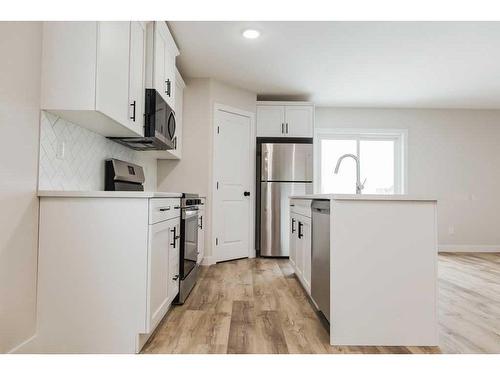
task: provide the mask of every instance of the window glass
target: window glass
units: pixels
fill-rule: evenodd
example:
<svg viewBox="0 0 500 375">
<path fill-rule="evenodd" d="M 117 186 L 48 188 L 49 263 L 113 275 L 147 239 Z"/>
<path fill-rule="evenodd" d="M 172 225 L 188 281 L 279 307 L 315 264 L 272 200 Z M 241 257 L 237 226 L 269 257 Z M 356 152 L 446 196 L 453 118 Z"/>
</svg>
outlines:
<svg viewBox="0 0 500 375">
<path fill-rule="evenodd" d="M 359 149 L 361 165 L 361 183 L 366 177 L 366 182 L 363 191 L 364 194 L 395 194 L 394 157 L 394 152 L 395 148 L 394 141 L 390 140 L 361 140 Z"/>
<path fill-rule="evenodd" d="M 324 134 L 319 138 L 320 158 L 320 193 L 355 194 L 356 190 L 356 162 L 351 158 L 343 158 L 338 175 L 333 174 L 338 158 L 346 154 L 352 154 L 358 157 L 360 161 L 360 181 L 366 180 L 362 194 L 397 194 L 402 192 L 404 188 L 402 178 L 403 171 L 400 167 L 405 165 L 401 137 L 390 134 L 339 134 Z"/>
<path fill-rule="evenodd" d="M 355 193 L 356 170 L 353 158 L 347 158 L 343 160 L 338 175 L 333 174 L 338 159 L 343 155 L 349 153 L 357 155 L 357 144 L 356 140 L 337 139 L 323 139 L 321 142 L 321 189 L 322 193 L 340 193 L 351 194 Z"/>
</svg>

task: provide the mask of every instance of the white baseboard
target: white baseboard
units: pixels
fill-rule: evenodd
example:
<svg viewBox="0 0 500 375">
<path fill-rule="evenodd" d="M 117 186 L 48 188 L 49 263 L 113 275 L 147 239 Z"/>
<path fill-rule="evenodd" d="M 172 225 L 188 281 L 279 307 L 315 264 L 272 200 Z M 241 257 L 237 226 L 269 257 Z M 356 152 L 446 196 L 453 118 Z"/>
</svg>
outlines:
<svg viewBox="0 0 500 375">
<path fill-rule="evenodd" d="M 491 252 L 493 253 L 500 252 L 500 246 L 494 245 L 438 245 L 438 252 L 470 252 L 472 253 L 477 252 Z"/>
<path fill-rule="evenodd" d="M 210 256 L 205 256 L 201 262 L 201 265 L 204 266 L 208 266 L 212 265 L 216 263 L 215 258 L 216 257 Z"/>
</svg>

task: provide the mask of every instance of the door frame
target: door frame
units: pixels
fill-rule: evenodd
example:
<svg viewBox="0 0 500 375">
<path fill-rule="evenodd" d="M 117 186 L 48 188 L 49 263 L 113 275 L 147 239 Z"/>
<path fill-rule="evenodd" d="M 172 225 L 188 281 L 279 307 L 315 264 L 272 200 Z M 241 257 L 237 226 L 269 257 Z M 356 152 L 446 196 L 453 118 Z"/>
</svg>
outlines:
<svg viewBox="0 0 500 375">
<path fill-rule="evenodd" d="M 212 174 L 211 193 L 210 193 L 212 205 L 210 238 L 213 250 L 212 255 L 213 259 L 211 263 L 215 263 L 219 261 L 219 256 L 215 242 L 217 230 L 220 225 L 216 217 L 216 197 L 217 172 L 216 157 L 218 152 L 217 137 L 217 128 L 218 112 L 220 111 L 248 117 L 250 121 L 250 129 L 249 140 L 250 144 L 248 173 L 250 197 L 249 202 L 249 229 L 248 227 L 249 242 L 248 257 L 253 259 L 256 255 L 255 246 L 255 191 L 255 172 L 256 135 L 255 122 L 255 113 L 244 110 L 216 102 L 213 108 L 212 137 Z"/>
</svg>

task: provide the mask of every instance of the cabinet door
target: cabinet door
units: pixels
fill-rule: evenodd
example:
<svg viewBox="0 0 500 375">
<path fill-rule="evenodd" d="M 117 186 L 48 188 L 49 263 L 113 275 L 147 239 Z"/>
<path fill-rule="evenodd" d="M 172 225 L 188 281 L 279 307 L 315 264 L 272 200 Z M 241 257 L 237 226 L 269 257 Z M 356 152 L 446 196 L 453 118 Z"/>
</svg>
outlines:
<svg viewBox="0 0 500 375">
<path fill-rule="evenodd" d="M 153 76 L 153 83 L 154 87 L 162 97 L 167 102 L 166 90 L 166 86 L 165 57 L 166 43 L 164 38 L 160 30 L 159 22 L 155 22 L 154 29 L 154 53 Z"/>
<path fill-rule="evenodd" d="M 289 241 L 289 259 L 293 267 L 297 266 L 296 265 L 296 252 L 297 226 L 298 224 L 296 215 L 292 213 L 291 212 L 290 219 L 290 229 L 289 236 L 290 234 Z"/>
<path fill-rule="evenodd" d="M 285 127 L 286 135 L 290 137 L 313 137 L 313 106 L 285 106 Z"/>
<path fill-rule="evenodd" d="M 130 22 L 115 21 L 117 22 L 99 22 L 98 27 L 96 97 L 96 109 L 116 121 L 128 127 L 129 122 L 129 74 Z"/>
<path fill-rule="evenodd" d="M 185 85 L 180 75 L 176 70 L 175 87 L 175 107 L 174 107 L 176 123 L 176 127 L 174 141 L 175 149 L 169 151 L 173 156 L 180 159 L 182 155 L 182 144 L 183 122 L 183 97 L 184 89 Z"/>
<path fill-rule="evenodd" d="M 175 108 L 175 52 L 170 50 L 169 37 L 170 37 L 168 28 L 164 22 L 155 22 L 154 29 L 154 66 L 153 70 L 154 74 L 154 87 L 162 96 L 164 100 L 168 103 L 171 108 Z"/>
<path fill-rule="evenodd" d="M 296 222 L 297 228 L 297 235 L 295 241 L 295 259 L 296 273 L 300 280 L 302 280 L 303 268 L 303 237 L 304 221 L 301 217 L 297 215 L 296 217 L 297 223 Z"/>
<path fill-rule="evenodd" d="M 169 283 L 169 304 L 175 298 L 179 291 L 179 261 L 180 253 L 179 255 L 180 237 L 180 218 L 176 218 L 168 221 L 170 223 L 169 228 L 170 232 L 169 255 L 169 275 L 168 279 Z"/>
<path fill-rule="evenodd" d="M 277 106 L 267 105 L 265 106 L 257 106 L 257 112 L 256 116 L 257 126 L 257 136 L 262 137 L 285 137 L 285 106 Z"/>
<path fill-rule="evenodd" d="M 176 57 L 173 51 L 171 51 L 165 37 L 165 66 L 164 70 L 165 72 L 166 94 L 166 100 L 170 107 L 175 109 L 175 97 L 176 85 L 175 80 L 176 82 L 175 75 L 175 61 Z"/>
<path fill-rule="evenodd" d="M 150 241 L 148 261 L 148 325 L 147 323 L 148 333 L 152 331 L 163 317 L 167 310 L 170 302 L 169 290 L 170 280 L 168 280 L 169 272 L 169 252 L 171 240 L 171 229 L 170 220 L 158 223 L 149 226 L 150 232 Z"/>
<path fill-rule="evenodd" d="M 303 219 L 302 236 L 301 240 L 302 260 L 302 276 L 305 289 L 310 293 L 311 283 L 311 226 L 311 221 L 308 217 Z"/>
<path fill-rule="evenodd" d="M 198 264 L 202 262 L 204 255 L 205 227 L 206 223 L 205 222 L 205 217 L 204 210 L 200 210 L 199 213 L 199 219 L 198 240 Z"/>
<path fill-rule="evenodd" d="M 133 20 L 130 24 L 130 60 L 129 83 L 129 126 L 139 134 L 144 134 L 143 125 L 144 127 L 144 111 L 145 89 L 145 62 L 146 32 L 145 23 Z"/>
</svg>

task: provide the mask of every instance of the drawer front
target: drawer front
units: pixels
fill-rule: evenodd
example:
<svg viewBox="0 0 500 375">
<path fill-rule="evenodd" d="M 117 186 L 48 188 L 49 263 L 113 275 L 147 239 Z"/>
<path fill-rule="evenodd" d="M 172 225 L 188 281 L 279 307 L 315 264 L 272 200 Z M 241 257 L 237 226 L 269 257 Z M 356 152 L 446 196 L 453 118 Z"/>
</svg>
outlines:
<svg viewBox="0 0 500 375">
<path fill-rule="evenodd" d="M 311 218 L 311 205 L 312 201 L 310 200 L 296 199 L 292 199 L 290 202 L 290 209 L 292 213 L 294 213 L 302 215 L 306 217 Z"/>
<path fill-rule="evenodd" d="M 149 217 L 149 224 L 154 224 L 166 220 L 173 218 L 180 217 L 180 198 L 150 198 Z"/>
</svg>

